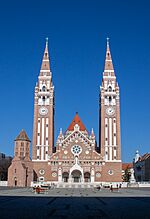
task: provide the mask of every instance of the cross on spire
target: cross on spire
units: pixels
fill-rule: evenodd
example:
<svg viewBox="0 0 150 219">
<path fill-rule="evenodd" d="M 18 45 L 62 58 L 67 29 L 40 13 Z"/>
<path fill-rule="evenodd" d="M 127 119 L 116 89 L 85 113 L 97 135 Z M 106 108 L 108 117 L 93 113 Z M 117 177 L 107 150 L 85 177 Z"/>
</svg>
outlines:
<svg viewBox="0 0 150 219">
<path fill-rule="evenodd" d="M 106 38 L 107 42 L 107 47 L 109 47 L 109 37 Z"/>
<path fill-rule="evenodd" d="M 48 47 L 48 37 L 46 37 L 46 47 Z"/>
</svg>

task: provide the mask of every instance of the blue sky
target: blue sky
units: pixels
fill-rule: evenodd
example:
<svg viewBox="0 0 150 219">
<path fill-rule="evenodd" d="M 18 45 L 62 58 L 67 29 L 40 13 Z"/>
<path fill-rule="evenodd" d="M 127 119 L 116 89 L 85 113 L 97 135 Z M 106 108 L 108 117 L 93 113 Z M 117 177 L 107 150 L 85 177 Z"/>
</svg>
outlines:
<svg viewBox="0 0 150 219">
<path fill-rule="evenodd" d="M 61 126 L 65 132 L 77 110 L 83 122 L 89 131 L 93 128 L 98 139 L 98 109 L 99 87 L 101 83 L 104 64 L 106 45 L 106 37 L 109 36 L 112 56 L 118 82 L 120 86 L 121 98 L 121 105 L 122 159 L 125 162 L 132 161 L 135 152 L 138 148 L 141 154 L 149 152 L 150 143 L 150 97 L 149 85 L 150 77 L 150 12 L 149 14 L 150 5 L 149 1 L 144 1 L 90 0 L 31 0 L 21 1 L 17 0 L 9 1 L 1 2 L 0 13 L 0 92 L 1 96 L 0 113 L 0 151 L 9 155 L 13 155 L 14 140 L 22 128 L 25 129 L 30 139 L 32 139 L 34 89 L 39 73 L 45 45 L 45 38 L 49 37 L 49 49 L 51 60 L 51 69 L 53 76 L 53 82 L 55 86 L 55 139 Z"/>
</svg>

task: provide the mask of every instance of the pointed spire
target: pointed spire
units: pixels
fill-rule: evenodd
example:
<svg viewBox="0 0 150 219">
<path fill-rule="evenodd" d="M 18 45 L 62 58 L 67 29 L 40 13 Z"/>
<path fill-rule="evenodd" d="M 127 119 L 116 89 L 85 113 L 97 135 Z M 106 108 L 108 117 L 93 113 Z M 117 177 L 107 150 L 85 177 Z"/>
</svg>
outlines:
<svg viewBox="0 0 150 219">
<path fill-rule="evenodd" d="M 106 38 L 107 42 L 107 48 L 109 48 L 109 38 L 108 37 Z"/>
<path fill-rule="evenodd" d="M 28 137 L 24 129 L 23 128 L 17 137 L 16 137 L 15 141 L 18 141 L 19 140 L 31 142 Z"/>
<path fill-rule="evenodd" d="M 91 134 L 92 139 L 94 137 L 95 137 L 94 131 L 92 127 Z"/>
<path fill-rule="evenodd" d="M 111 73 L 111 76 L 114 76 L 114 71 L 111 55 L 110 48 L 109 43 L 110 45 L 109 40 L 109 38 L 107 38 L 107 43 L 106 56 L 105 60 L 104 75 L 107 76 L 108 76 L 109 73 Z"/>
<path fill-rule="evenodd" d="M 134 163 L 135 163 L 139 160 L 140 156 L 139 151 L 137 149 L 134 159 Z"/>
<path fill-rule="evenodd" d="M 41 67 L 40 74 L 42 77 L 43 73 L 43 72 L 47 72 L 46 76 L 47 75 L 50 75 L 50 62 L 49 58 L 48 45 L 48 38 L 46 38 L 46 43 L 44 53 Z"/>
<path fill-rule="evenodd" d="M 61 138 L 63 134 L 62 133 L 62 128 L 60 128 L 59 138 L 60 136 Z"/>
</svg>

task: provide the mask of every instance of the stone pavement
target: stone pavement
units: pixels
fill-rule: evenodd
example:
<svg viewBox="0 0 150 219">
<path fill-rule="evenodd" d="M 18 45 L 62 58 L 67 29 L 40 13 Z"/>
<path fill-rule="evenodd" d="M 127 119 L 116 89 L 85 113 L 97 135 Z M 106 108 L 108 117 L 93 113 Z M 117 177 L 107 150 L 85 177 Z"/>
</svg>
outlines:
<svg viewBox="0 0 150 219">
<path fill-rule="evenodd" d="M 121 189 L 119 192 L 115 191 L 112 193 L 107 189 L 103 189 L 99 191 L 92 189 L 79 189 L 75 188 L 71 189 L 52 189 L 48 191 L 48 194 L 34 194 L 30 188 L 13 189 L 5 188 L 0 189 L 0 218 L 21 219 L 28 219 L 32 218 L 41 219 L 54 219 L 85 219 L 83 218 L 91 219 L 89 218 L 96 219 L 119 219 L 117 218 L 126 219 L 134 218 L 149 219 L 150 217 L 150 188 L 130 189 Z"/>
</svg>

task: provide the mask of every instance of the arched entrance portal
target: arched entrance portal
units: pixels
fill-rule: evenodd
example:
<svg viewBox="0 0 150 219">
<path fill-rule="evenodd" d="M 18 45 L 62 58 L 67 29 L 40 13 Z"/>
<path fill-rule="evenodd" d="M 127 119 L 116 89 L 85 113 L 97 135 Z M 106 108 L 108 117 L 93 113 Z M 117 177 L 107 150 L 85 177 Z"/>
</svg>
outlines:
<svg viewBox="0 0 150 219">
<path fill-rule="evenodd" d="M 68 172 L 64 172 L 62 175 L 63 182 L 68 182 L 69 177 L 69 173 Z"/>
<path fill-rule="evenodd" d="M 89 172 L 85 172 L 84 175 L 84 182 L 90 182 L 91 181 L 90 174 Z"/>
<path fill-rule="evenodd" d="M 81 179 L 82 175 L 81 171 L 77 170 L 73 170 L 71 174 L 73 179 L 73 182 L 81 182 Z"/>
</svg>

